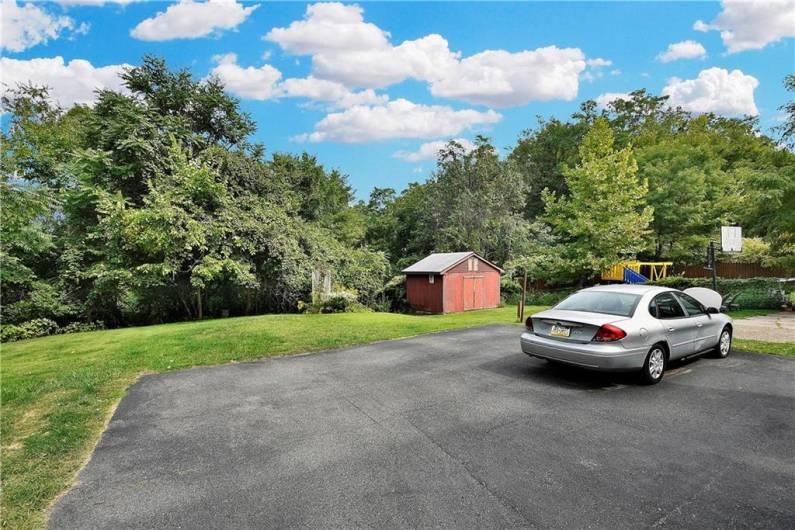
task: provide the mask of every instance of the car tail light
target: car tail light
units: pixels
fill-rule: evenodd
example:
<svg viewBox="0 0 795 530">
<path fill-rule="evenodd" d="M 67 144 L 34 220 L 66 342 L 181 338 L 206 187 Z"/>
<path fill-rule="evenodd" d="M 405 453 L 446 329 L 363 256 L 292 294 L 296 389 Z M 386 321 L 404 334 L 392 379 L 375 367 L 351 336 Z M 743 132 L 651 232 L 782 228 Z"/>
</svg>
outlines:
<svg viewBox="0 0 795 530">
<path fill-rule="evenodd" d="M 532 317 L 528 317 L 525 322 L 526 327 L 528 331 L 533 332 L 534 330 L 533 328 Z"/>
<path fill-rule="evenodd" d="M 622 339 L 626 336 L 626 332 L 618 327 L 608 324 L 606 324 L 601 326 L 595 335 L 593 340 L 599 342 L 610 342 Z"/>
</svg>

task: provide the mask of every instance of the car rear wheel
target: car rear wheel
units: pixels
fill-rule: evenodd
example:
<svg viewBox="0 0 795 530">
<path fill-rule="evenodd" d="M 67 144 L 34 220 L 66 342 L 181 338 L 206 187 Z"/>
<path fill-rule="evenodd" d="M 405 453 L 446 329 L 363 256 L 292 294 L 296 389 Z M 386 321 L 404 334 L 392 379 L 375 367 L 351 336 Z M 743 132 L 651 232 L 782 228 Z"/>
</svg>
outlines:
<svg viewBox="0 0 795 530">
<path fill-rule="evenodd" d="M 655 384 L 662 380 L 666 362 L 665 350 L 659 345 L 655 345 L 648 354 L 641 373 L 641 379 L 644 384 Z"/>
<path fill-rule="evenodd" d="M 720 336 L 719 341 L 714 350 L 715 357 L 722 358 L 726 358 L 729 354 L 731 350 L 732 337 L 731 328 L 725 327 L 722 331 Z"/>
</svg>

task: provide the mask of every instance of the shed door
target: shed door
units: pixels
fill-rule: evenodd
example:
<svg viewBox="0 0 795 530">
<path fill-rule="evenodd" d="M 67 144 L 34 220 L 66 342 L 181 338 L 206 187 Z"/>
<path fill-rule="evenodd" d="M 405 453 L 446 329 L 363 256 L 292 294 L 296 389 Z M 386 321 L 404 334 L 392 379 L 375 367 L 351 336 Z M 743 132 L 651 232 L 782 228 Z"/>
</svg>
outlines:
<svg viewBox="0 0 795 530">
<path fill-rule="evenodd" d="M 463 293 L 464 303 L 464 310 L 478 309 L 483 307 L 484 295 L 484 280 L 483 276 L 465 276 L 464 279 Z"/>
</svg>

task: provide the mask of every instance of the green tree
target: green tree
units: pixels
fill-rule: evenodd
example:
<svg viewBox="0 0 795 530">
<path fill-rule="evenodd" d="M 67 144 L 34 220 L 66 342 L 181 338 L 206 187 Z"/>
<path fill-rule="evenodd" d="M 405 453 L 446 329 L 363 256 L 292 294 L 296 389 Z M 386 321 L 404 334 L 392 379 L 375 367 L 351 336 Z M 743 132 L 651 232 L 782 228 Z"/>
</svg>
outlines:
<svg viewBox="0 0 795 530">
<path fill-rule="evenodd" d="M 513 160 L 500 160 L 493 146 L 483 137 L 477 137 L 474 151 L 467 152 L 459 144 L 452 142 L 440 153 L 437 170 L 431 182 L 431 201 L 427 206 L 431 219 L 430 226 L 433 230 L 434 248 L 438 251 L 472 250 L 497 263 L 503 263 L 526 242 L 528 224 L 523 215 L 527 187 Z"/>
<path fill-rule="evenodd" d="M 549 192 L 544 193 L 545 212 L 544 220 L 552 229 L 552 234 L 560 239 L 561 255 L 581 280 L 596 274 L 622 260 L 634 257 L 648 246 L 647 239 L 654 210 L 647 205 L 648 182 L 637 178 L 637 165 L 630 147 L 615 150 L 613 133 L 606 119 L 602 118 L 596 120 L 591 130 L 586 134 L 580 147 L 580 163 L 573 168 L 565 168 L 564 173 L 570 196 L 562 197 Z"/>
<path fill-rule="evenodd" d="M 785 120 L 783 124 L 776 129 L 781 134 L 781 141 L 788 145 L 790 148 L 795 147 L 795 99 L 792 99 L 779 108 L 785 115 Z M 789 92 L 795 92 L 795 74 L 788 74 L 784 80 L 784 87 Z"/>
<path fill-rule="evenodd" d="M 297 301 L 308 298 L 313 270 L 332 270 L 336 284 L 358 291 L 362 302 L 374 304 L 386 275 L 385 255 L 362 246 L 365 213 L 351 204 L 353 195 L 344 173 L 324 170 L 311 155 L 275 155 L 266 161 L 263 146 L 248 143 L 254 124 L 216 80 L 197 81 L 185 70 L 171 71 L 162 60 L 149 57 L 122 75 L 128 92 L 101 91 L 94 107 L 77 106 L 67 111 L 50 104 L 46 89 L 26 86 L 7 92 L 2 104 L 10 120 L 2 135 L 3 242 L 0 249 L 4 321 L 48 317 L 63 325 L 72 320 L 102 320 L 110 326 L 159 322 L 212 315 L 296 310 Z"/>
<path fill-rule="evenodd" d="M 579 155 L 578 148 L 583 136 L 588 131 L 588 124 L 584 121 L 569 123 L 553 118 L 546 120 L 539 118 L 537 127 L 532 130 L 525 130 L 520 137 L 519 141 L 508 157 L 522 174 L 527 189 L 525 209 L 525 218 L 532 220 L 545 211 L 541 193 L 546 189 L 558 195 L 564 195 L 568 192 L 565 179 L 562 172 L 565 165 L 574 166 L 578 161 Z"/>
</svg>

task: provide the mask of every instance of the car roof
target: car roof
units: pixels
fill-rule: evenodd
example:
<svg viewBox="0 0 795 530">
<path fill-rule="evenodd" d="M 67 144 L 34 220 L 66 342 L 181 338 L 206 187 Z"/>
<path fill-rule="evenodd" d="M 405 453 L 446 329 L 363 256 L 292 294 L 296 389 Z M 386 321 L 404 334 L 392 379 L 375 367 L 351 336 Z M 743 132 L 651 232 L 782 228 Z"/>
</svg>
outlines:
<svg viewBox="0 0 795 530">
<path fill-rule="evenodd" d="M 659 286 L 640 284 L 609 284 L 607 285 L 598 285 L 584 289 L 583 291 L 616 292 L 641 295 L 671 291 L 675 291 L 675 289 Z"/>
</svg>

